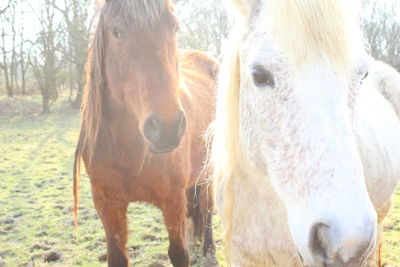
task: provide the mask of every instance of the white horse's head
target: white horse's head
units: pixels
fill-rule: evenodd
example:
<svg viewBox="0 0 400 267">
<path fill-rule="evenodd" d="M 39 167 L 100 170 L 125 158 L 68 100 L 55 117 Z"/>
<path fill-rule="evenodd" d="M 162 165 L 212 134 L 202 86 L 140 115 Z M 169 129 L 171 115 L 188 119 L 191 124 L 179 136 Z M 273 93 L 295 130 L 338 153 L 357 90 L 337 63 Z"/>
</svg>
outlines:
<svg viewBox="0 0 400 267">
<path fill-rule="evenodd" d="M 214 137 L 213 157 L 217 175 L 223 177 L 224 183 L 232 176 L 251 176 L 248 164 L 265 174 L 287 209 L 288 223 L 292 237 L 305 264 L 313 266 L 358 266 L 368 255 L 375 242 L 377 218 L 368 194 L 354 130 L 354 102 L 363 79 L 367 73 L 367 64 L 362 34 L 358 22 L 358 2 L 353 0 L 232 0 L 240 11 L 242 30 L 238 43 L 227 69 L 223 70 Z"/>
</svg>

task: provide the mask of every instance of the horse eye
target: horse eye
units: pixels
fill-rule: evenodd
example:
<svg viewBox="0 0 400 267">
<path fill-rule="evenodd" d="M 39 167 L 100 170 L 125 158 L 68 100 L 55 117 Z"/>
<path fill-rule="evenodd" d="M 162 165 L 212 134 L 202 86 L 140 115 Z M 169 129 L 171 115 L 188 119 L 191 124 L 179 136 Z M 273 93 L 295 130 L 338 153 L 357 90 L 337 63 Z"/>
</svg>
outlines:
<svg viewBox="0 0 400 267">
<path fill-rule="evenodd" d="M 368 70 L 366 73 L 365 71 L 365 73 L 362 77 L 359 83 L 361 84 L 359 85 L 363 85 L 364 81 L 365 81 L 369 74 Z"/>
<path fill-rule="evenodd" d="M 174 30 L 176 34 L 177 33 L 178 33 L 180 29 L 180 26 L 178 25 L 176 25 Z"/>
<path fill-rule="evenodd" d="M 370 72 L 366 72 L 363 77 L 362 80 L 363 81 L 368 77 L 369 73 Z"/>
<path fill-rule="evenodd" d="M 275 83 L 273 75 L 270 71 L 265 70 L 265 68 L 264 67 L 260 65 L 257 65 L 253 67 L 252 73 L 253 81 L 256 86 L 261 87 L 268 86 L 273 88 L 275 85 Z"/>
<path fill-rule="evenodd" d="M 121 39 L 122 35 L 121 33 L 117 28 L 113 27 L 114 28 L 110 28 L 112 29 L 110 30 L 114 37 L 118 39 Z"/>
</svg>

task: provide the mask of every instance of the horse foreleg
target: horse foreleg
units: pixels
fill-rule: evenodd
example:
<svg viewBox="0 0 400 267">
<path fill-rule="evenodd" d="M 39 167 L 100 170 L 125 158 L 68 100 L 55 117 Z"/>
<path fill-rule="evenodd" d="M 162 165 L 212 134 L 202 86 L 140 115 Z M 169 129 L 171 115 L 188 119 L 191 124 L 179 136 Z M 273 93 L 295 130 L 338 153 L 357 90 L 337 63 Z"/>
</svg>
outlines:
<svg viewBox="0 0 400 267">
<path fill-rule="evenodd" d="M 378 251 L 379 249 L 378 254 L 378 267 L 382 267 L 382 257 L 381 253 L 382 245 L 381 241 L 378 245 Z"/>
<path fill-rule="evenodd" d="M 377 261 L 378 267 L 382 267 L 382 253 L 381 255 L 382 250 L 383 234 L 383 227 L 380 223 L 378 226 L 378 227 L 377 247 L 378 251 L 377 256 L 378 257 Z"/>
<path fill-rule="evenodd" d="M 201 200 L 203 208 L 203 213 L 205 217 L 204 239 L 203 246 L 203 251 L 204 255 L 210 254 L 215 254 L 215 245 L 213 237 L 212 223 L 213 209 L 214 205 L 213 204 L 213 196 L 212 187 L 207 184 L 203 184 L 205 185 L 201 185 L 207 190 L 202 190 L 202 200 Z"/>
<path fill-rule="evenodd" d="M 129 203 L 125 202 L 117 201 L 112 201 L 94 193 L 93 197 L 95 206 L 98 214 L 102 222 L 103 226 L 105 230 L 107 246 L 107 259 L 109 267 L 123 267 L 128 266 L 128 259 L 126 255 L 125 249 L 127 240 L 127 223 L 126 214 Z"/>
<path fill-rule="evenodd" d="M 201 190 L 202 195 L 201 198 L 202 210 L 203 210 L 202 214 L 204 214 L 205 218 L 204 236 L 203 245 L 203 253 L 206 257 L 206 261 L 205 266 L 209 267 L 214 266 L 219 266 L 217 259 L 216 254 L 215 244 L 213 236 L 212 219 L 214 208 L 213 195 L 212 186 L 208 184 L 203 184 L 203 190 Z"/>
<path fill-rule="evenodd" d="M 379 223 L 378 225 L 378 230 L 376 239 L 376 243 L 374 249 L 368 258 L 366 262 L 365 267 L 380 267 L 382 266 L 381 257 L 382 237 L 382 227 Z"/>
<path fill-rule="evenodd" d="M 168 254 L 172 264 L 175 267 L 189 267 L 189 256 L 185 240 L 185 230 L 186 208 L 186 192 L 182 188 L 182 191 L 177 193 L 173 195 L 166 201 L 164 206 L 162 210 L 169 237 L 169 247 Z"/>
</svg>

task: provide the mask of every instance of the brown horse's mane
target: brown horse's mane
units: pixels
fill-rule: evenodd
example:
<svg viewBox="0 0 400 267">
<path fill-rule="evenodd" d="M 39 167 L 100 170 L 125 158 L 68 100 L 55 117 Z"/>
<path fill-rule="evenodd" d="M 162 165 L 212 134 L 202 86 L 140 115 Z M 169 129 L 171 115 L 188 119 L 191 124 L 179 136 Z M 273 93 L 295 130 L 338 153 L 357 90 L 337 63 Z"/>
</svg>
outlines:
<svg viewBox="0 0 400 267">
<path fill-rule="evenodd" d="M 88 165 L 89 167 L 94 156 L 99 133 L 107 106 L 106 96 L 106 85 L 103 64 L 106 41 L 107 22 L 112 18 L 118 18 L 124 26 L 131 28 L 144 30 L 149 28 L 161 19 L 166 10 L 172 8 L 169 0 L 107 0 L 105 4 L 99 9 L 97 25 L 89 49 L 86 67 L 86 83 L 81 107 L 82 119 L 81 130 L 77 147 L 75 154 L 73 195 L 74 195 L 74 209 L 75 223 L 77 224 L 76 218 L 78 202 L 78 196 L 80 173 L 80 161 L 83 151 L 88 157 Z"/>
</svg>

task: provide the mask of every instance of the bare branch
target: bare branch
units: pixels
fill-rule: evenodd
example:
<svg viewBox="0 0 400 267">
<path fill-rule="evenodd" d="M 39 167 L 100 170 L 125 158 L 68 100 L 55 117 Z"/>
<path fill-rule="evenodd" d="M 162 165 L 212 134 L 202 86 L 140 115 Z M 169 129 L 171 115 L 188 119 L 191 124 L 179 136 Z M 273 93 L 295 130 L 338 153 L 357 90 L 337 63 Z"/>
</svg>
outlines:
<svg viewBox="0 0 400 267">
<path fill-rule="evenodd" d="M 0 15 L 1 15 L 7 11 L 7 9 L 8 9 L 10 8 L 13 1 L 14 0 L 9 0 L 5 7 L 1 8 L 0 11 Z"/>
</svg>

